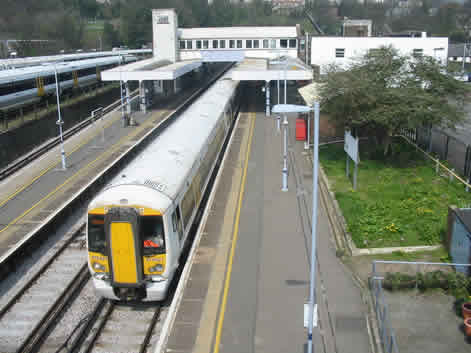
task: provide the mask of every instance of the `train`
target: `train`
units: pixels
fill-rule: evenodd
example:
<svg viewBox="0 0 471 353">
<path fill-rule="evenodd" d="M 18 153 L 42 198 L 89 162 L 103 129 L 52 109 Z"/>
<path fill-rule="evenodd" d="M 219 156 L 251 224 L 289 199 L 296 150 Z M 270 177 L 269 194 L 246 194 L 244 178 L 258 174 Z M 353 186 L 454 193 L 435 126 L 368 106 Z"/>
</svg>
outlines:
<svg viewBox="0 0 471 353">
<path fill-rule="evenodd" d="M 120 63 L 127 63 L 136 61 L 138 57 L 131 55 L 126 55 L 121 57 L 114 57 L 98 58 L 52 64 L 48 64 L 0 71 L 0 109 L 14 109 L 25 105 L 34 103 L 46 98 L 50 95 L 56 93 L 56 87 L 55 72 L 57 69 L 57 75 L 61 92 L 73 88 L 88 86 L 101 80 L 101 72 L 116 66 Z"/>
<path fill-rule="evenodd" d="M 89 268 L 97 294 L 112 300 L 129 301 L 159 301 L 165 299 L 172 279 L 178 267 L 182 250 L 189 239 L 189 232 L 226 138 L 237 115 L 240 102 L 240 82 L 231 80 L 230 71 L 220 78 L 119 173 L 104 188 L 88 205 L 86 231 Z"/>
</svg>

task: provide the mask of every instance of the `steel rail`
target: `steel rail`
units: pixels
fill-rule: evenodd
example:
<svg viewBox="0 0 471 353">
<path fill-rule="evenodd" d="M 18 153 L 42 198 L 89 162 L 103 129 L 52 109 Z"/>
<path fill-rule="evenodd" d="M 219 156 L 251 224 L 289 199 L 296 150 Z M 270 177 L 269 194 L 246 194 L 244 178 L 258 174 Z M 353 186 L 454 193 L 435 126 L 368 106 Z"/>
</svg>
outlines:
<svg viewBox="0 0 471 353">
<path fill-rule="evenodd" d="M 145 353 L 149 344 L 151 337 L 152 339 L 154 329 L 160 316 L 161 309 L 161 305 L 159 303 L 157 307 L 155 310 L 154 314 L 152 318 L 145 336 L 143 342 L 140 347 L 139 353 Z"/>
<path fill-rule="evenodd" d="M 41 276 L 49 267 L 70 244 L 78 235 L 80 235 L 85 228 L 85 222 L 79 226 L 79 227 L 64 243 L 54 254 L 50 259 L 46 261 L 43 265 L 34 275 L 0 310 L 0 320 L 11 307 L 23 296 L 26 291 L 32 287 Z"/>
<path fill-rule="evenodd" d="M 88 269 L 88 264 L 85 263 L 69 284 L 57 299 L 52 306 L 42 318 L 16 352 L 17 353 L 29 353 L 36 352 L 53 327 L 57 324 L 59 316 L 64 312 L 78 295 L 82 287 L 86 284 L 90 277 L 90 273 Z"/>
</svg>

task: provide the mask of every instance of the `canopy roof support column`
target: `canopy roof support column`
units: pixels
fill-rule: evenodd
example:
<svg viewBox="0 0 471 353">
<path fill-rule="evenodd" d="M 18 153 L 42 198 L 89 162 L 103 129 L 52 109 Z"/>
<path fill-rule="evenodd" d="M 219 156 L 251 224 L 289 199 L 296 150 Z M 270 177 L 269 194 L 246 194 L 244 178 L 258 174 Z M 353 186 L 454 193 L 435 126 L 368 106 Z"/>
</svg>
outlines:
<svg viewBox="0 0 471 353">
<path fill-rule="evenodd" d="M 267 117 L 270 116 L 270 81 L 266 81 L 265 85 L 266 101 L 266 115 Z"/>
</svg>

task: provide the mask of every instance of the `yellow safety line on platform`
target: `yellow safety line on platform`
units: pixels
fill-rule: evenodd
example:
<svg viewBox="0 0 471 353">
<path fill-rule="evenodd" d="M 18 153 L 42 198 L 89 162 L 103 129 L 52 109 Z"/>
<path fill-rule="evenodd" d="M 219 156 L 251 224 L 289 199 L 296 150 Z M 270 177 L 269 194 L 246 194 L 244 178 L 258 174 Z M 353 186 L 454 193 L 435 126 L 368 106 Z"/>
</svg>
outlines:
<svg viewBox="0 0 471 353">
<path fill-rule="evenodd" d="M 143 129 L 140 130 L 135 130 L 131 133 L 122 137 L 118 142 L 105 152 L 89 163 L 81 169 L 75 174 L 69 178 L 50 193 L 46 196 L 40 200 L 29 209 L 24 212 L 19 216 L 9 223 L 3 228 L 0 230 L 0 234 L 1 233 L 8 229 L 12 225 L 16 224 L 19 220 L 25 216 L 35 208 L 41 203 L 46 200 L 52 196 L 63 187 L 71 181 L 76 178 L 82 174 L 95 163 L 106 156 L 111 155 L 114 151 L 118 149 L 123 141 L 127 139 L 132 137 L 132 135 L 135 135 Z"/>
<path fill-rule="evenodd" d="M 0 207 L 1 207 L 21 192 L 31 185 L 37 180 L 49 171 L 58 165 L 62 160 L 58 159 L 52 163 L 38 175 L 26 183 L 14 192 L 7 197 L 7 198 L 0 202 Z M 83 140 L 81 144 L 77 145 L 73 150 L 65 154 L 69 156 L 75 152 L 86 144 L 92 139 L 97 136 L 100 132 L 95 133 L 97 134 L 92 135 L 88 138 Z M 116 118 L 113 119 L 103 127 L 106 129 L 117 120 Z"/>
<path fill-rule="evenodd" d="M 226 276 L 223 295 L 219 315 L 213 352 L 218 353 L 220 344 L 225 314 L 231 278 L 233 261 L 238 235 L 240 215 L 245 187 L 248 165 L 251 149 L 251 145 L 253 136 L 256 117 L 256 114 L 252 112 L 250 115 L 252 120 L 250 130 L 247 150 L 242 179 L 241 186 L 235 220 L 232 243 L 231 247 Z"/>
</svg>

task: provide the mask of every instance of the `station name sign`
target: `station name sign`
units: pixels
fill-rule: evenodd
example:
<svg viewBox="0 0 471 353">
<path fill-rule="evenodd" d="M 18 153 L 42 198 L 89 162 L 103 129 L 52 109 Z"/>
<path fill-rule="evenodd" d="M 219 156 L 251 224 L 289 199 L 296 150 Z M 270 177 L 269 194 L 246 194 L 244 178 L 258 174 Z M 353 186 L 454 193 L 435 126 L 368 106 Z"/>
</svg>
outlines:
<svg viewBox="0 0 471 353">
<path fill-rule="evenodd" d="M 157 19 L 156 23 L 159 24 L 169 24 L 169 17 L 167 16 L 158 16 Z"/>
</svg>

